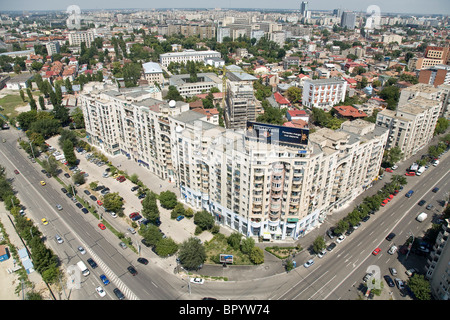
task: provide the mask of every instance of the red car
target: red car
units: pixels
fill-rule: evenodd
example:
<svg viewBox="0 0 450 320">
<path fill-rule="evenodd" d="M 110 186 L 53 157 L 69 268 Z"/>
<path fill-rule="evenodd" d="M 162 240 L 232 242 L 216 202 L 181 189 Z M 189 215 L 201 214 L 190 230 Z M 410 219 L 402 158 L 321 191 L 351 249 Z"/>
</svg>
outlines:
<svg viewBox="0 0 450 320">
<path fill-rule="evenodd" d="M 103 223 L 99 223 L 98 226 L 101 230 L 105 230 L 106 228 L 106 227 Z"/>
<path fill-rule="evenodd" d="M 398 194 L 400 192 L 397 190 L 395 190 L 393 194 L 394 196 Z"/>
<path fill-rule="evenodd" d="M 134 212 L 130 214 L 129 217 L 132 218 L 140 214 L 138 212 Z"/>
<path fill-rule="evenodd" d="M 394 171 L 390 168 L 386 168 L 385 171 L 388 172 L 392 172 Z"/>
<path fill-rule="evenodd" d="M 389 202 L 386 198 L 381 204 L 382 207 L 383 205 L 383 207 Z"/>
<path fill-rule="evenodd" d="M 371 253 L 376 256 L 377 255 L 380 253 L 381 249 L 379 248 L 377 248 Z"/>
<path fill-rule="evenodd" d="M 407 176 L 415 176 L 416 175 L 415 172 L 408 172 L 404 174 Z"/>
<path fill-rule="evenodd" d="M 14 171 L 15 174 L 19 174 L 19 172 L 16 168 Z"/>
<path fill-rule="evenodd" d="M 100 206 L 104 205 L 103 204 L 103 202 L 99 200 L 97 200 L 97 204 Z"/>
</svg>

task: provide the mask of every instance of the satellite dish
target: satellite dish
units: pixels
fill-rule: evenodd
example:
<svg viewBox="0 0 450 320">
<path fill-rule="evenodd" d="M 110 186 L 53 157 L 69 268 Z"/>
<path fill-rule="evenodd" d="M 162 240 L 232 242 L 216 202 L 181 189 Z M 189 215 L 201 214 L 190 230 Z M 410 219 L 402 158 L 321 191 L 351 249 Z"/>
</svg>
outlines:
<svg viewBox="0 0 450 320">
<path fill-rule="evenodd" d="M 174 100 L 170 100 L 169 102 L 169 106 L 172 108 L 176 106 L 176 101 Z"/>
<path fill-rule="evenodd" d="M 177 133 L 181 133 L 183 130 L 184 129 L 180 126 L 177 126 L 175 130 L 176 130 Z"/>
</svg>

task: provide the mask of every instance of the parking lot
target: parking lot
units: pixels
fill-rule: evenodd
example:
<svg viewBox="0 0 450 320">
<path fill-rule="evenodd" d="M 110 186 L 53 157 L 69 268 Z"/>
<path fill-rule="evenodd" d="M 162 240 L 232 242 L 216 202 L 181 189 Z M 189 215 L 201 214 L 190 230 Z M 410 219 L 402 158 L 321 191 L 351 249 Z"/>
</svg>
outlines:
<svg viewBox="0 0 450 320">
<path fill-rule="evenodd" d="M 128 215 L 134 212 L 141 212 L 142 207 L 141 200 L 137 196 L 137 191 L 131 191 L 132 187 L 136 185 L 127 179 L 121 183 L 112 177 L 104 177 L 103 174 L 108 165 L 99 166 L 85 158 L 88 153 L 81 154 L 75 151 L 76 156 L 80 161 L 78 165 L 79 170 L 88 174 L 85 184 L 77 188 L 77 195 L 96 209 L 103 217 L 109 223 L 119 231 L 129 236 L 129 232 L 127 229 L 131 226 L 132 222 Z M 114 166 L 130 175 L 136 173 L 141 181 L 151 190 L 158 194 L 163 191 L 169 190 L 179 195 L 178 189 L 174 188 L 174 184 L 161 180 L 146 169 L 131 161 L 122 156 L 117 156 L 110 160 Z M 176 243 L 181 243 L 190 237 L 194 236 L 195 226 L 192 219 L 184 219 L 177 221 L 170 218 L 171 211 L 163 208 L 159 205 L 161 223 L 160 229 L 167 237 L 171 237 Z M 110 214 L 106 213 L 103 207 L 98 205 L 96 201 L 92 200 L 89 195 L 85 194 L 84 190 L 89 190 L 90 194 L 95 196 L 97 199 L 102 200 L 103 196 L 100 191 L 95 191 L 88 187 L 91 182 L 97 182 L 97 184 L 109 188 L 111 193 L 118 192 L 124 201 L 124 218 L 113 218 Z M 70 178 L 65 177 L 64 174 L 59 175 L 60 179 L 68 185 L 73 184 L 72 173 L 67 166 L 63 166 L 64 173 L 70 173 Z M 62 153 L 58 145 L 58 137 L 53 137 L 46 142 Z M 212 238 L 211 232 L 204 232 L 197 237 L 206 242 Z"/>
</svg>

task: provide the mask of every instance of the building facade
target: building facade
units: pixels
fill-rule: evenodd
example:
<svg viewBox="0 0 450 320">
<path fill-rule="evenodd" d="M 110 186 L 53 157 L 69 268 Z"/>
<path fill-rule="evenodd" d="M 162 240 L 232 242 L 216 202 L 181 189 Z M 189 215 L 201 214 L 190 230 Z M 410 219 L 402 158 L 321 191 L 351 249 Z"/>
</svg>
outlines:
<svg viewBox="0 0 450 320">
<path fill-rule="evenodd" d="M 80 46 L 82 42 L 84 42 L 88 48 L 92 45 L 91 44 L 94 40 L 94 36 L 93 32 L 87 31 L 73 31 L 68 33 L 68 37 L 69 45 L 72 46 Z"/>
<path fill-rule="evenodd" d="M 171 62 L 178 63 L 182 63 L 186 64 L 189 61 L 200 62 L 204 62 L 206 58 L 210 58 L 214 57 L 221 58 L 221 54 L 219 52 L 210 50 L 206 51 L 185 50 L 181 52 L 173 52 L 162 54 L 160 56 L 160 62 L 162 66 L 167 67 Z"/>
<path fill-rule="evenodd" d="M 319 108 L 328 111 L 335 105 L 340 102 L 344 102 L 346 94 L 347 84 L 345 80 L 338 78 L 331 78 L 327 79 L 322 79 L 316 80 L 306 79 L 303 84 L 303 91 L 302 102 L 303 106 L 310 108 Z"/>
<path fill-rule="evenodd" d="M 158 63 L 151 62 L 147 62 L 147 63 L 142 64 L 143 70 L 143 78 L 148 81 L 149 85 L 155 83 L 162 84 L 164 81 L 163 71 Z"/>
</svg>

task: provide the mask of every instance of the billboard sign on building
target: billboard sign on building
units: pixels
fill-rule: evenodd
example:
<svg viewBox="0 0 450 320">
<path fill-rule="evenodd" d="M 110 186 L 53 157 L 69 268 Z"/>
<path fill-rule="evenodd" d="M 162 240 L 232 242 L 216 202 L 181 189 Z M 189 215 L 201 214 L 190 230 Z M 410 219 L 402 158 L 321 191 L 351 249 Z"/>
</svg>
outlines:
<svg viewBox="0 0 450 320">
<path fill-rule="evenodd" d="M 250 138 L 255 138 L 264 142 L 269 143 L 277 143 L 300 144 L 307 145 L 309 136 L 309 129 L 298 128 L 292 127 L 288 127 L 266 124 L 247 121 L 247 127 L 246 136 Z"/>
<path fill-rule="evenodd" d="M 220 258 L 220 263 L 227 263 L 232 264 L 233 262 L 233 255 L 225 254 L 220 254 L 219 260 Z"/>
</svg>

